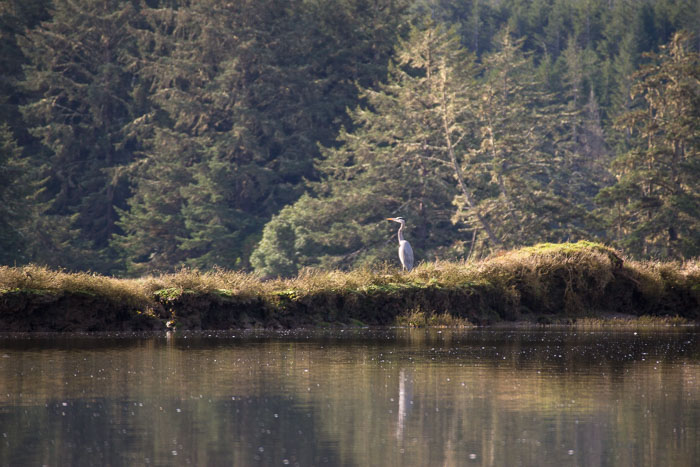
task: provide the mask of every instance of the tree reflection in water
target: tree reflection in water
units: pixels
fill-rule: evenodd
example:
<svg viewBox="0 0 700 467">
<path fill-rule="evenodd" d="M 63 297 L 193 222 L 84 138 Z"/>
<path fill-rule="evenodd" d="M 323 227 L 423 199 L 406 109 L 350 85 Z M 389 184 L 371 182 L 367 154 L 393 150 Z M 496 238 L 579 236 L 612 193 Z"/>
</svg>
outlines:
<svg viewBox="0 0 700 467">
<path fill-rule="evenodd" d="M 84 336 L 2 336 L 0 344 L 0 465 L 163 464 L 318 465 L 523 465 L 692 465 L 697 458 L 700 435 L 700 358 L 695 328 L 671 332 L 539 330 L 392 330 L 320 331 L 290 334 L 265 332 L 104 337 Z"/>
</svg>

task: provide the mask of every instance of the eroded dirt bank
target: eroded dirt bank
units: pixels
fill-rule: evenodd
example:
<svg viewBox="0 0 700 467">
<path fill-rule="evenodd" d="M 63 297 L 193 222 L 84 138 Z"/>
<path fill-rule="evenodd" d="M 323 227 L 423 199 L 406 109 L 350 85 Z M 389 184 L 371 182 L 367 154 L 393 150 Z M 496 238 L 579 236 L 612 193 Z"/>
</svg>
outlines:
<svg viewBox="0 0 700 467">
<path fill-rule="evenodd" d="M 395 270 L 316 273 L 294 279 L 262 282 L 250 275 L 221 271 L 206 273 L 189 270 L 170 275 L 129 280 L 51 271 L 34 266 L 22 268 L 0 268 L 0 332 L 49 331 L 134 331 L 176 329 L 290 328 L 325 325 L 393 325 L 401 316 L 420 315 L 429 323 L 432 316 L 447 316 L 477 325 L 485 325 L 508 321 L 552 323 L 622 314 L 629 316 L 677 316 L 689 321 L 700 322 L 700 268 L 697 263 L 681 264 L 670 263 L 658 264 L 625 262 L 619 254 L 601 245 L 582 242 L 576 244 L 542 245 L 511 252 L 474 264 L 436 263 L 424 264 L 407 275 Z"/>
</svg>

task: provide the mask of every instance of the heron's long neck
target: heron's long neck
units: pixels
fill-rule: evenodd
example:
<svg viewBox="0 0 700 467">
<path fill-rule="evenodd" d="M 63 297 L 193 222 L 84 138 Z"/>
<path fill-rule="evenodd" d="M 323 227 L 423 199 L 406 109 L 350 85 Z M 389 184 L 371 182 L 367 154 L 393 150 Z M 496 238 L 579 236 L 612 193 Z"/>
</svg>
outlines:
<svg viewBox="0 0 700 467">
<path fill-rule="evenodd" d="M 403 241 L 404 239 L 403 233 L 404 225 L 405 224 L 401 224 L 401 225 L 398 231 L 398 238 L 399 242 Z"/>
</svg>

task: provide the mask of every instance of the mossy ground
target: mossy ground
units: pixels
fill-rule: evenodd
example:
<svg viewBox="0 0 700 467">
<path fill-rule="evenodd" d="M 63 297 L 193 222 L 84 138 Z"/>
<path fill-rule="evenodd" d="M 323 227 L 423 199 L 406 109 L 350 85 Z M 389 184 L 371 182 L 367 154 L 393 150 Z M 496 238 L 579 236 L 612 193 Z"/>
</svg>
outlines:
<svg viewBox="0 0 700 467">
<path fill-rule="evenodd" d="M 132 279 L 121 279 L 85 273 L 66 273 L 32 265 L 18 268 L 0 267 L 0 329 L 7 331 L 162 329 L 167 325 L 185 329 L 224 329 L 256 326 L 288 328 L 326 324 L 357 325 L 480 325 L 504 321 L 555 322 L 594 319 L 608 315 L 675 317 L 691 322 L 700 321 L 700 263 L 694 261 L 683 263 L 625 262 L 620 254 L 604 245 L 588 242 L 560 244 L 544 244 L 500 253 L 480 262 L 434 262 L 421 264 L 408 274 L 389 266 L 360 269 L 347 272 L 305 270 L 297 278 L 262 281 L 255 275 L 218 269 L 206 272 L 184 269 L 176 273 Z"/>
</svg>

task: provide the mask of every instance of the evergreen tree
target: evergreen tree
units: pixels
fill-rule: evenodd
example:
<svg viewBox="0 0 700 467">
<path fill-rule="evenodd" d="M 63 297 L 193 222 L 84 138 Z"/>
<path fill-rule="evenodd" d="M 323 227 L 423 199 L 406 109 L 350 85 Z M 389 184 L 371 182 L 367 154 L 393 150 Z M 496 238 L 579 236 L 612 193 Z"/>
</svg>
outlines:
<svg viewBox="0 0 700 467">
<path fill-rule="evenodd" d="M 112 245 L 124 254 L 126 273 L 137 275 L 155 271 L 170 271 L 184 264 L 187 258 L 179 247 L 181 239 L 187 237 L 187 231 L 182 213 L 182 208 L 185 202 L 180 189 L 191 182 L 191 175 L 186 165 L 195 157 L 195 150 L 182 146 L 176 136 L 165 130 L 158 129 L 148 138 L 146 145 L 149 150 L 149 155 L 132 164 L 128 171 L 138 173 L 132 178 L 137 182 L 133 188 L 134 194 L 128 201 L 128 210 L 119 210 L 120 219 L 119 224 L 124 233 L 113 238 Z"/>
<path fill-rule="evenodd" d="M 394 258 L 393 227 L 382 220 L 389 215 L 400 213 L 409 220 L 409 236 L 419 256 L 431 254 L 450 247 L 455 238 L 450 239 L 451 200 L 457 191 L 453 177 L 461 175 L 461 165 L 453 163 L 450 155 L 457 156 L 447 139 L 458 145 L 459 136 L 453 134 L 454 112 L 459 112 L 459 101 L 446 102 L 443 94 L 457 92 L 464 98 L 469 78 L 473 79 L 473 61 L 460 46 L 456 35 L 428 22 L 423 28 L 413 28 L 407 39 L 399 44 L 387 81 L 376 90 L 364 89 L 363 94 L 368 106 L 351 111 L 355 130 L 341 132 L 339 148 L 327 148 L 318 169 L 327 177 L 313 185 L 315 196 L 303 197 L 291 207 L 284 210 L 266 226 L 261 244 L 253 254 L 252 262 L 256 270 L 267 275 L 289 274 L 304 266 L 343 267 Z M 292 253 L 292 264 L 282 263 L 278 252 Z M 451 74 L 452 66 L 465 70 L 464 74 Z M 458 83 L 458 76 L 468 77 Z"/>
<path fill-rule="evenodd" d="M 175 10 L 154 9 L 144 11 L 150 25 L 140 32 L 144 56 L 153 57 L 140 73 L 143 80 L 151 84 L 152 118 L 138 123 L 142 127 L 161 127 L 168 130 L 173 145 L 187 147 L 191 158 L 184 166 L 190 180 L 178 192 L 182 202 L 178 211 L 185 230 L 174 240 L 187 264 L 199 267 L 246 267 L 252 247 L 266 221 L 283 206 L 296 200 L 302 192 L 304 177 L 314 178 L 313 162 L 318 156 L 318 142 L 331 144 L 347 104 L 357 100 L 356 83 L 373 84 L 384 67 L 376 62 L 385 62 L 400 16 L 402 2 L 379 2 L 369 9 L 365 2 L 356 0 L 337 3 L 269 0 L 227 5 L 215 1 L 199 3 Z M 137 217 L 125 215 L 123 227 L 149 243 L 151 250 L 159 249 L 160 238 L 140 234 L 143 224 Z M 136 171 L 136 189 L 132 208 L 147 198 L 138 194 L 140 174 Z M 155 143 L 148 151 L 169 150 Z M 155 160 L 169 160 L 158 155 Z"/>
<path fill-rule="evenodd" d="M 32 134 L 42 142 L 49 154 L 43 203 L 48 203 L 44 214 L 64 219 L 54 225 L 72 225 L 79 235 L 72 236 L 67 230 L 58 236 L 69 239 L 78 256 L 65 259 L 61 266 L 108 270 L 108 240 L 117 230 L 115 208 L 123 203 L 126 186 L 110 172 L 130 160 L 132 143 L 123 133 L 123 126 L 132 118 L 129 91 L 133 76 L 127 70 L 131 60 L 132 37 L 128 28 L 135 11 L 131 4 L 109 0 L 99 1 L 56 1 L 51 20 L 43 22 L 20 39 L 22 50 L 29 60 L 23 86 L 33 99 L 21 109 Z M 56 245 L 48 250 L 65 249 Z"/>
<path fill-rule="evenodd" d="M 690 45 L 690 35 L 678 32 L 669 44 L 662 47 L 660 53 L 647 56 L 651 61 L 636 74 L 633 92 L 643 100 L 643 105 L 624 113 L 618 121 L 618 127 L 630 135 L 630 149 L 618 156 L 613 165 L 618 180 L 614 186 L 603 191 L 599 197 L 600 202 L 608 208 L 608 221 L 620 244 L 631 254 L 647 257 L 690 257 L 700 253 L 700 159 L 698 155 L 698 129 L 700 125 L 700 92 L 697 84 L 700 79 L 700 59 Z"/>
<path fill-rule="evenodd" d="M 17 145 L 8 124 L 4 123 L 0 128 L 0 264 L 12 264 L 16 262 L 22 263 L 27 260 L 24 256 L 28 232 L 24 229 L 28 221 L 29 207 L 28 198 L 29 192 L 26 178 L 29 171 L 29 161 L 22 157 L 22 151 Z"/>
<path fill-rule="evenodd" d="M 315 186 L 316 196 L 306 198 L 284 211 L 267 226 L 261 245 L 252 257 L 255 269 L 268 275 L 285 274 L 307 265 L 338 266 L 392 257 L 382 243 L 381 217 L 400 211 L 409 221 L 411 240 L 418 251 L 427 256 L 452 252 L 485 254 L 492 249 L 547 240 L 560 240 L 580 236 L 586 229 L 587 213 L 580 195 L 576 198 L 568 181 L 586 169 L 573 163 L 571 151 L 557 145 L 566 129 L 561 122 L 562 111 L 533 79 L 533 66 L 506 32 L 502 37 L 501 49 L 485 57 L 481 79 L 474 61 L 459 44 L 457 35 L 429 22 L 421 28 L 413 28 L 407 40 L 399 44 L 387 83 L 374 90 L 364 89 L 369 107 L 351 112 L 357 129 L 342 133 L 340 148 L 327 150 L 327 157 L 320 166 L 327 179 Z M 284 269 L 275 270 L 279 251 L 294 255 Z M 446 228 L 447 220 L 457 223 L 457 227 Z M 316 252 L 318 263 L 306 251 Z M 455 235 L 460 227 L 464 236 Z"/>
<path fill-rule="evenodd" d="M 32 245 L 39 237 L 38 233 L 32 226 L 38 215 L 36 200 L 41 191 L 37 178 L 38 170 L 42 163 L 35 142 L 28 132 L 19 109 L 28 97 L 20 84 L 26 59 L 18 43 L 18 39 L 22 37 L 27 29 L 48 18 L 46 0 L 7 0 L 0 3 L 0 71 L 0 264 L 23 264 L 33 259 L 31 255 Z"/>
<path fill-rule="evenodd" d="M 0 5 L 0 71 L 0 122 L 7 123 L 15 134 L 16 139 L 19 133 L 20 140 L 17 144 L 27 143 L 27 136 L 18 107 L 23 101 L 25 97 L 18 82 L 22 77 L 23 72 L 22 68 L 26 60 L 18 43 L 18 38 L 24 35 L 25 30 L 32 28 L 42 20 L 48 19 L 47 8 L 48 0 L 5 0 Z"/>
<path fill-rule="evenodd" d="M 697 0 L 456 0 L 264 0 L 231 2 L 175 0 L 5 0 L 0 3 L 0 120 L 2 127 L 0 232 L 4 262 L 38 261 L 54 266 L 136 274 L 188 265 L 248 268 L 254 244 L 264 236 L 251 263 L 268 275 L 289 274 L 306 265 L 332 267 L 395 259 L 392 226 L 380 221 L 388 214 L 403 214 L 419 258 L 467 255 L 534 241 L 568 239 L 603 232 L 590 222 L 591 197 L 609 181 L 608 152 L 622 154 L 614 167 L 618 183 L 600 197 L 611 237 L 635 254 L 682 257 L 693 253 L 693 183 L 692 137 L 678 138 L 691 127 L 658 115 L 688 116 L 668 91 L 651 105 L 652 91 L 640 89 L 650 70 L 636 78 L 634 72 L 655 58 L 642 55 L 668 41 L 681 26 L 690 30 L 686 52 L 700 48 Z M 454 26 L 455 34 L 424 26 L 395 50 L 396 37 L 425 15 Z M 681 139 L 678 161 L 664 163 L 682 174 L 661 184 L 662 161 Z M 611 125 L 615 114 L 626 114 L 615 132 Z M 498 31 L 510 25 L 509 46 Z M 656 127 L 637 116 L 649 114 Z M 662 228 L 663 222 L 678 224 L 676 229 Z"/>
<path fill-rule="evenodd" d="M 297 238 L 303 237 L 300 229 L 303 224 L 299 219 L 288 219 L 288 214 L 294 217 L 294 210 L 303 211 L 298 207 L 303 205 L 307 198 L 303 197 L 292 206 L 286 207 L 264 227 L 262 239 L 251 256 L 251 262 L 257 273 L 263 277 L 273 277 L 277 276 L 286 277 L 295 276 L 298 272 L 301 252 L 297 245 Z"/>
<path fill-rule="evenodd" d="M 569 154 L 564 159 L 566 167 L 568 192 L 572 202 L 592 207 L 592 198 L 609 178 L 607 167 L 610 162 L 602 128 L 600 112 L 591 77 L 596 63 L 595 56 L 580 48 L 572 37 L 562 56 L 565 60 L 566 68 L 564 75 L 564 97 L 568 100 L 565 112 L 561 112 L 560 123 L 566 129 L 554 146 Z"/>
<path fill-rule="evenodd" d="M 503 20 L 498 3 L 487 0 L 434 0 L 430 1 L 422 0 L 415 0 L 412 6 L 418 17 L 429 13 L 435 21 L 454 26 L 461 39 L 462 44 L 478 57 L 485 53 L 490 51 L 493 45 L 493 38 L 501 27 Z"/>
<path fill-rule="evenodd" d="M 572 2 L 573 17 L 572 21 L 574 30 L 573 37 L 583 49 L 592 49 L 603 37 L 604 22 L 608 13 L 607 0 L 583 0 Z"/>
<path fill-rule="evenodd" d="M 565 130 L 562 120 L 562 108 L 553 101 L 553 96 L 545 92 L 541 83 L 536 80 L 531 63 L 522 52 L 522 41 L 514 41 L 506 29 L 501 36 L 501 49 L 484 58 L 484 78 L 477 91 L 473 114 L 477 128 L 477 141 L 469 155 L 469 172 L 478 174 L 485 183 L 478 201 L 479 208 L 489 223 L 494 226 L 494 234 L 500 243 L 488 247 L 505 245 L 509 247 L 541 241 L 559 241 L 581 235 L 585 212 L 577 199 L 573 196 L 568 181 L 572 175 L 571 151 L 557 142 Z"/>
</svg>

